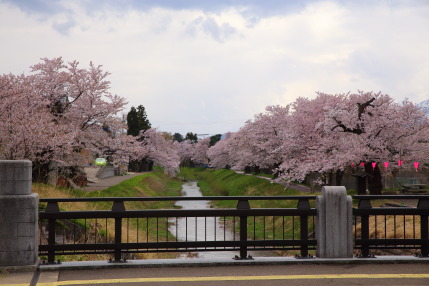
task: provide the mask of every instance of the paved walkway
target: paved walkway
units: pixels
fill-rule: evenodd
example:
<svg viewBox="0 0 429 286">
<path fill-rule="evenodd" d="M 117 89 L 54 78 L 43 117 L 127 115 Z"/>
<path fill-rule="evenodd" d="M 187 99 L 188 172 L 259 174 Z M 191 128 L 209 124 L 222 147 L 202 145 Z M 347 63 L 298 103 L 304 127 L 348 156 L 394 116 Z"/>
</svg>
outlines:
<svg viewBox="0 0 429 286">
<path fill-rule="evenodd" d="M 275 182 L 278 184 L 280 184 L 290 189 L 305 193 L 311 193 L 312 191 L 313 190 L 309 187 L 304 185 L 293 183 L 279 182 Z M 234 171 L 237 173 L 244 175 L 254 176 L 259 178 L 264 179 L 271 181 L 273 181 L 271 178 L 267 177 L 250 174 L 246 173 L 242 171 Z"/>
<path fill-rule="evenodd" d="M 87 262 L 67 262 L 57 265 L 42 265 L 38 271 L 19 273 L 6 273 L 0 274 L 0 286 L 25 286 L 98 285 L 186 285 L 259 285 L 269 286 L 274 285 L 388 285 L 429 285 L 429 258 L 420 258 L 399 256 L 397 257 L 382 257 L 367 259 L 306 259 L 302 260 L 289 257 L 256 258 L 250 261 L 242 261 L 214 259 L 133 260 L 126 263 L 109 263 L 105 261 Z"/>
<path fill-rule="evenodd" d="M 102 190 L 120 183 L 123 181 L 127 180 L 136 176 L 144 174 L 145 172 L 140 173 L 136 172 L 130 172 L 126 175 L 120 176 L 115 176 L 103 179 L 98 179 L 97 182 L 91 183 L 89 183 L 87 187 L 81 189 L 88 192 L 93 191 L 97 191 Z"/>
</svg>

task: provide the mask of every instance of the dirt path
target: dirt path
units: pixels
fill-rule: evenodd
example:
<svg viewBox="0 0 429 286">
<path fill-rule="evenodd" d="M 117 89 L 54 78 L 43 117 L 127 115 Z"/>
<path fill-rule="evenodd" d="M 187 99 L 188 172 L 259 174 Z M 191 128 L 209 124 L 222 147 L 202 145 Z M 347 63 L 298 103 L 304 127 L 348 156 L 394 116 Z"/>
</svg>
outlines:
<svg viewBox="0 0 429 286">
<path fill-rule="evenodd" d="M 311 193 L 312 192 L 311 188 L 303 185 L 292 183 L 275 182 L 278 184 L 280 184 L 290 189 L 298 191 L 307 193 Z M 254 176 L 259 178 L 264 179 L 271 181 L 272 181 L 272 179 L 267 177 L 250 174 L 245 173 L 241 171 L 234 171 L 237 173 L 244 175 Z"/>
</svg>

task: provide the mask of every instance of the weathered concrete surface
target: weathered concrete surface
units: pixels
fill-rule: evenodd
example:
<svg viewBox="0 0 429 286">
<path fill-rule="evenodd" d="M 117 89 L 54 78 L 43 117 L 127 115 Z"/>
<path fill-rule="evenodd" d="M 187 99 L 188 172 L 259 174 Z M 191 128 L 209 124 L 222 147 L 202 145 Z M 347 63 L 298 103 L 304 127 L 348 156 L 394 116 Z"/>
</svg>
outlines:
<svg viewBox="0 0 429 286">
<path fill-rule="evenodd" d="M 352 201 L 351 197 L 347 195 L 345 187 L 341 186 L 323 186 L 321 196 L 318 196 L 316 200 L 316 207 L 318 212 L 317 223 L 317 229 L 316 231 L 318 244 L 317 247 L 317 256 L 321 258 L 344 258 L 353 257 L 352 219 Z"/>
<path fill-rule="evenodd" d="M 32 165 L 31 161 L 23 160 L 16 161 L 12 160 L 0 160 L 0 195 L 27 195 L 31 194 L 32 174 Z"/>
<path fill-rule="evenodd" d="M 38 245 L 38 194 L 31 194 L 32 175 L 31 171 L 32 165 L 30 161 L 12 161 L 6 160 L 0 162 L 0 260 L 0 266 L 18 266 L 33 265 L 37 263 Z"/>
</svg>

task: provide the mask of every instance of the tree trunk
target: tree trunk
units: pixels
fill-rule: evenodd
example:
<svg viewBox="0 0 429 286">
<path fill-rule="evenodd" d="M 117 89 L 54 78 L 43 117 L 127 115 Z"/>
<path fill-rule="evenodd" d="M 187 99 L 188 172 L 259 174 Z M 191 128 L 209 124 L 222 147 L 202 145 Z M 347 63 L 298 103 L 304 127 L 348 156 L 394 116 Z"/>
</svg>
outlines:
<svg viewBox="0 0 429 286">
<path fill-rule="evenodd" d="M 261 172 L 260 167 L 258 166 L 253 166 L 254 173 L 256 174 L 260 174 Z"/>
<path fill-rule="evenodd" d="M 382 182 L 382 178 L 380 170 L 377 164 L 373 170 L 372 165 L 371 163 L 367 163 L 366 165 L 365 163 L 365 170 L 368 174 L 372 174 L 368 178 L 368 186 L 369 194 L 372 195 L 381 195 L 383 187 Z"/>
<path fill-rule="evenodd" d="M 40 162 L 36 160 L 36 161 L 33 162 L 32 174 L 32 178 L 33 182 L 42 183 L 47 183 L 48 180 L 48 176 L 50 169 L 49 170 L 50 162 Z"/>
<path fill-rule="evenodd" d="M 344 173 L 345 172 L 341 170 L 337 170 L 335 176 L 336 174 L 336 186 L 340 186 L 342 185 L 342 181 Z"/>
<path fill-rule="evenodd" d="M 356 188 L 359 196 L 360 195 L 366 195 L 367 183 L 367 178 L 366 176 L 360 177 L 362 176 L 357 176 L 356 178 L 357 182 L 356 183 Z"/>
<path fill-rule="evenodd" d="M 329 186 L 333 186 L 334 185 L 333 178 L 333 174 L 331 170 L 328 174 L 328 182 L 327 182 Z"/>
<path fill-rule="evenodd" d="M 129 171 L 138 172 L 152 171 L 153 167 L 153 161 L 149 160 L 151 159 L 143 158 L 145 159 L 137 160 L 131 160 L 129 163 Z M 183 165 L 186 167 L 190 167 L 192 166 Z"/>
</svg>

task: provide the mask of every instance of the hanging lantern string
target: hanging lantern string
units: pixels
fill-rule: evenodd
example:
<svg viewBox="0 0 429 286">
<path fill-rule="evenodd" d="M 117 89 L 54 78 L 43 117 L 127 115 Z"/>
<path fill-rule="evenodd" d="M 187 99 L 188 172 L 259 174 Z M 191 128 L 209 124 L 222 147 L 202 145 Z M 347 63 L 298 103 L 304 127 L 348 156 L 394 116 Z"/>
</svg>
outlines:
<svg viewBox="0 0 429 286">
<path fill-rule="evenodd" d="M 413 161 L 413 165 L 416 170 L 417 171 L 420 165 L 420 162 L 415 161 L 414 163 Z M 404 166 L 404 161 L 402 160 L 398 160 L 397 162 L 397 166 L 400 167 Z M 387 170 L 390 164 L 390 163 L 386 161 L 382 163 L 384 164 L 383 165 L 386 170 Z M 371 165 L 373 170 L 376 168 L 377 164 L 376 162 L 371 162 Z M 368 163 L 362 162 L 359 165 L 362 167 L 366 167 L 364 166 Z M 350 165 L 354 168 L 356 165 L 357 164 L 352 164 Z"/>
</svg>

